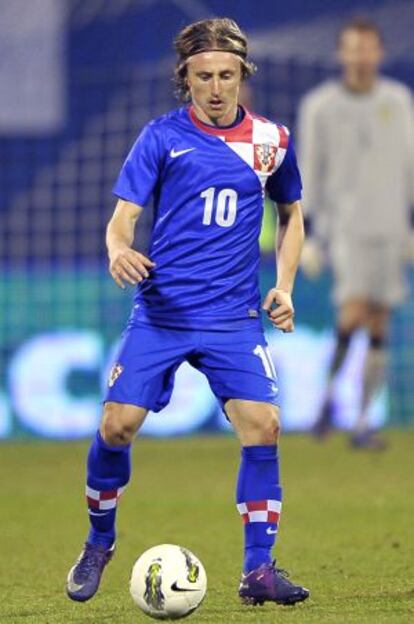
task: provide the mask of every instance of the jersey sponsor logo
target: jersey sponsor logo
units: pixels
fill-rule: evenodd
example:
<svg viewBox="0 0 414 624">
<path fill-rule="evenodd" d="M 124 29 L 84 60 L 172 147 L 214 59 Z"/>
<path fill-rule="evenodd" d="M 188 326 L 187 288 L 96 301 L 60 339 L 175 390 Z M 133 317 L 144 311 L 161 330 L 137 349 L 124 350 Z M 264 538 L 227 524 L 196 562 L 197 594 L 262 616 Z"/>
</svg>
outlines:
<svg viewBox="0 0 414 624">
<path fill-rule="evenodd" d="M 192 151 L 196 149 L 197 148 L 191 147 L 193 148 L 189 148 L 182 150 L 180 150 L 176 151 L 175 148 L 172 148 L 170 152 L 170 156 L 173 158 L 179 157 L 180 156 L 184 154 Z"/>
<path fill-rule="evenodd" d="M 121 364 L 117 363 L 112 367 L 112 368 L 109 375 L 108 383 L 109 387 L 112 387 L 121 374 L 123 372 L 124 368 Z"/>
<path fill-rule="evenodd" d="M 272 172 L 275 167 L 276 154 L 277 150 L 276 146 L 271 144 L 263 143 L 265 144 L 254 144 L 254 169 L 264 173 L 268 173 Z"/>
</svg>

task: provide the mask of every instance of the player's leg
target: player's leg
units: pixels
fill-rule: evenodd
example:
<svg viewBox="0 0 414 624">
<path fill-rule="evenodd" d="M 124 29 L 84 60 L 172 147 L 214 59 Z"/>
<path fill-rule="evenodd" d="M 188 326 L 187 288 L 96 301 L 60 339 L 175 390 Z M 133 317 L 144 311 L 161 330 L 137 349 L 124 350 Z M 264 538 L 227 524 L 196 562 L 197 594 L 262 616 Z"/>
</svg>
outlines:
<svg viewBox="0 0 414 624">
<path fill-rule="evenodd" d="M 361 404 L 351 441 L 352 445 L 357 448 L 368 448 L 381 449 L 385 446 L 384 441 L 376 436 L 370 428 L 368 410 L 372 400 L 385 381 L 387 361 L 387 336 L 389 323 L 390 311 L 387 306 L 376 304 L 370 304 L 366 324 L 369 337 L 369 342 L 363 370 Z"/>
<path fill-rule="evenodd" d="M 97 592 L 103 570 L 112 557 L 115 549 L 115 522 L 118 501 L 130 478 L 131 467 L 130 454 L 132 441 L 147 414 L 147 409 L 128 404 L 108 402 L 105 406 L 101 425 L 93 440 L 88 453 L 86 494 L 90 525 L 89 533 L 83 550 L 78 560 L 69 573 L 67 581 L 67 592 L 70 598 L 77 601 L 87 601 Z"/>
<path fill-rule="evenodd" d="M 333 402 L 333 394 L 337 375 L 345 361 L 354 332 L 365 324 L 367 312 L 367 306 L 372 285 L 372 278 L 370 268 L 376 262 L 375 249 L 361 241 L 353 240 L 341 234 L 336 234 L 330 245 L 330 253 L 334 277 L 334 299 L 338 312 L 337 318 L 336 341 L 333 356 L 329 367 L 328 378 L 320 410 L 312 430 L 317 437 L 322 438 L 332 429 L 334 409 Z"/>
<path fill-rule="evenodd" d="M 279 411 L 277 406 L 268 403 L 231 399 L 225 405 L 226 413 L 241 443 L 241 456 L 236 495 L 238 510 L 243 520 L 245 543 L 243 572 L 248 573 L 262 565 L 272 563 L 272 549 L 275 543 L 282 503 L 282 489 L 280 484 L 278 448 L 279 432 Z"/>
<path fill-rule="evenodd" d="M 160 328 L 144 327 L 133 327 L 126 332 L 114 366 L 110 374 L 101 426 L 92 442 L 88 455 L 86 491 L 90 524 L 90 529 L 84 549 L 68 577 L 67 588 L 68 596 L 81 602 L 89 599 L 97 592 L 103 570 L 113 554 L 115 539 L 115 519 L 118 500 L 129 480 L 131 444 L 149 410 L 158 411 L 167 404 L 171 395 L 175 370 L 184 358 L 183 349 L 188 348 L 181 334 Z"/>
<path fill-rule="evenodd" d="M 262 332 L 249 330 L 245 332 L 204 332 L 204 351 L 192 363 L 205 373 L 214 392 L 219 399 L 241 442 L 241 460 L 237 488 L 237 506 L 243 520 L 245 541 L 243 575 L 239 593 L 245 601 L 256 603 L 268 600 L 288 604 L 303 600 L 309 595 L 308 591 L 291 583 L 274 566 L 271 552 L 275 541 L 281 507 L 282 491 L 279 481 L 279 460 L 278 449 L 279 427 L 278 407 L 274 404 L 277 396 L 276 373 Z"/>
<path fill-rule="evenodd" d="M 246 604 L 260 604 L 266 601 L 272 601 L 282 604 L 293 604 L 304 600 L 310 595 L 308 590 L 289 581 L 282 570 L 278 569 L 272 559 L 272 549 L 275 543 L 282 503 L 282 489 L 280 485 L 278 445 L 280 428 L 278 407 L 269 403 L 232 399 L 225 403 L 225 410 L 237 434 L 241 444 L 241 459 L 237 487 L 237 506 L 244 523 L 244 559 L 243 574 L 239 590 L 240 596 Z"/>
<path fill-rule="evenodd" d="M 370 288 L 365 291 L 370 293 L 368 298 L 371 303 L 368 310 L 366 326 L 369 336 L 369 346 L 364 364 L 362 400 L 360 412 L 354 435 L 351 441 L 354 447 L 381 449 L 385 446 L 384 441 L 377 437 L 369 428 L 368 414 L 367 413 L 370 402 L 384 380 L 387 363 L 387 341 L 390 313 L 393 307 L 402 302 L 406 296 L 404 246 L 397 241 L 383 241 L 373 246 L 366 265 L 369 272 L 369 282 Z"/>
<path fill-rule="evenodd" d="M 338 310 L 338 316 L 334 350 L 330 364 L 328 374 L 328 378 L 323 402 L 317 419 L 313 427 L 313 433 L 318 437 L 324 437 L 331 429 L 333 425 L 333 395 L 335 384 L 337 374 L 341 369 L 346 359 L 353 336 L 356 330 L 364 326 L 367 320 L 369 308 L 368 302 L 363 299 L 357 298 L 352 298 L 341 303 Z"/>
<path fill-rule="evenodd" d="M 87 541 L 89 544 L 102 546 L 107 549 L 115 543 L 115 520 L 117 503 L 130 478 L 131 468 L 131 445 L 135 436 L 146 417 L 148 410 L 137 405 L 107 402 L 104 407 L 102 422 L 100 428 L 92 442 L 88 455 L 87 464 L 87 485 L 86 490 L 89 518 L 91 527 Z"/>
</svg>

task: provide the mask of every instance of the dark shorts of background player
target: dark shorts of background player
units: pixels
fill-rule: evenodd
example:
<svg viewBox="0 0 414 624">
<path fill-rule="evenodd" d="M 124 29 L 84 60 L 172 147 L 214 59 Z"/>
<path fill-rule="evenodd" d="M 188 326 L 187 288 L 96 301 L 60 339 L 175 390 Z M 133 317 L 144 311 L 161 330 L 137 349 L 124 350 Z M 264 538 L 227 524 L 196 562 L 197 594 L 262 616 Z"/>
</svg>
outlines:
<svg viewBox="0 0 414 624">
<path fill-rule="evenodd" d="M 143 324 L 134 324 L 124 332 L 119 350 L 112 367 L 104 402 L 114 402 L 136 405 L 155 412 L 162 410 L 168 404 L 172 393 L 175 373 L 180 364 L 186 361 L 206 376 L 213 392 L 223 408 L 228 399 L 242 399 L 276 404 L 278 391 L 276 375 L 274 367 L 263 332 L 259 330 L 215 331 L 173 329 Z"/>
</svg>

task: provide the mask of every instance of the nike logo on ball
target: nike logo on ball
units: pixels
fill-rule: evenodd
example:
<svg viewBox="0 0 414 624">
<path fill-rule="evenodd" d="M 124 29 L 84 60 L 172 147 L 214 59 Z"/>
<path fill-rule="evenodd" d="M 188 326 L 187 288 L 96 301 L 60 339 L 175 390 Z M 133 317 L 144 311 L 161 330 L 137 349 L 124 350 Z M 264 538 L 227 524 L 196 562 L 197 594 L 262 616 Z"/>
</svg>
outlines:
<svg viewBox="0 0 414 624">
<path fill-rule="evenodd" d="M 170 157 L 175 158 L 188 152 L 190 152 L 196 149 L 197 148 L 191 147 L 193 148 L 188 148 L 183 150 L 175 151 L 175 148 L 171 149 L 170 153 Z"/>
<path fill-rule="evenodd" d="M 189 592 L 200 591 L 197 589 L 185 588 L 181 588 L 177 586 L 177 581 L 175 581 L 171 586 L 171 590 L 179 592 Z"/>
<path fill-rule="evenodd" d="M 275 529 L 270 528 L 272 527 L 268 527 L 266 531 L 266 532 L 268 535 L 272 535 L 277 533 L 277 528 Z"/>
</svg>

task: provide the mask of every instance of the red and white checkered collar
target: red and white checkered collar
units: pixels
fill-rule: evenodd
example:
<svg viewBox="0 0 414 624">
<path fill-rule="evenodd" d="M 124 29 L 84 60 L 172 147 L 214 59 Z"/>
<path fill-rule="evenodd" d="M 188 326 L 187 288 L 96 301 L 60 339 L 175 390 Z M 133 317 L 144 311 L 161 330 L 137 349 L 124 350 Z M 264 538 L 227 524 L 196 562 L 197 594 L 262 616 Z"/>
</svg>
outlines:
<svg viewBox="0 0 414 624">
<path fill-rule="evenodd" d="M 238 124 L 229 128 L 219 127 L 215 127 L 201 121 L 196 114 L 193 105 L 190 105 L 189 110 L 189 116 L 194 125 L 202 131 L 212 135 L 218 136 L 228 142 L 252 142 L 253 122 L 253 118 L 250 112 L 246 108 L 242 107 L 244 114 L 242 121 Z"/>
<path fill-rule="evenodd" d="M 243 107 L 244 117 L 240 123 L 231 128 L 213 127 L 203 122 L 196 116 L 194 108 L 191 104 L 188 109 L 190 121 L 201 131 L 214 136 L 223 141 L 234 152 L 255 172 L 259 179 L 263 190 L 268 178 L 279 168 L 283 161 L 287 151 L 289 131 L 284 126 L 280 126 L 260 116 L 250 112 Z"/>
</svg>

